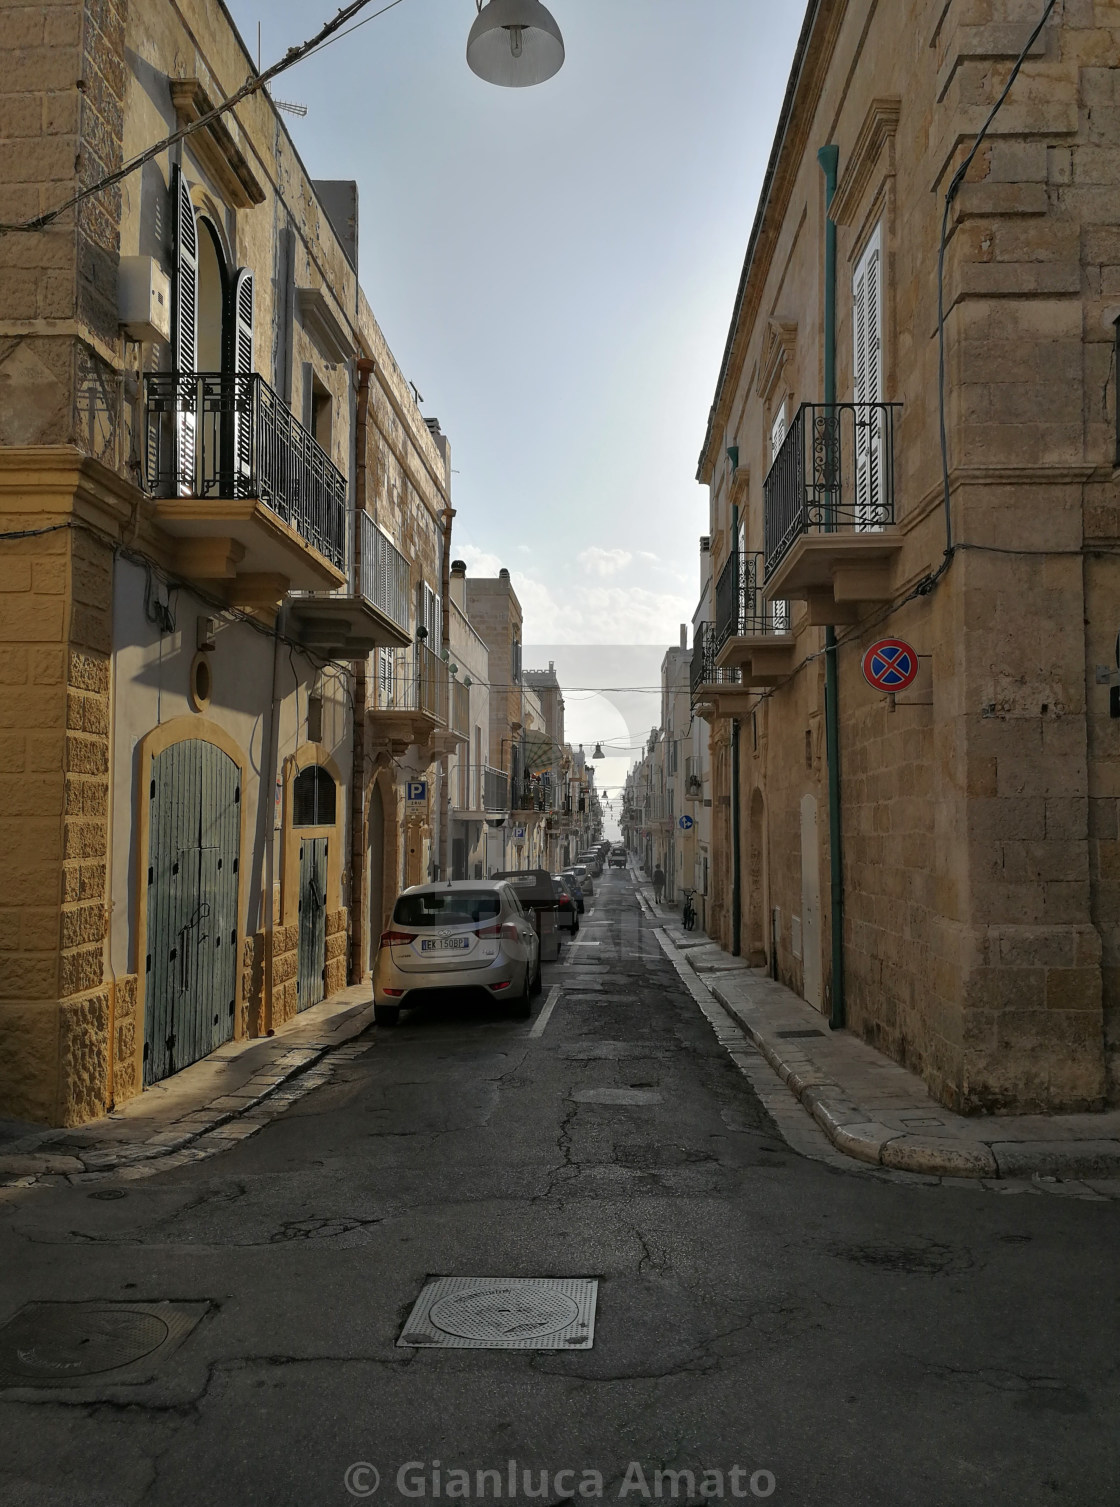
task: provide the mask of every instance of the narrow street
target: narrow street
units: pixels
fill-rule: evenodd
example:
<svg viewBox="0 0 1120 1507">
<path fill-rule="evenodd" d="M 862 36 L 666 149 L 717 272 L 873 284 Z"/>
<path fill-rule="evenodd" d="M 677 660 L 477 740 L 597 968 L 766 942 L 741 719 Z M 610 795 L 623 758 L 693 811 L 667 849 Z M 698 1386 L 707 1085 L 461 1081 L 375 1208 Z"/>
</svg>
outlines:
<svg viewBox="0 0 1120 1507">
<path fill-rule="evenodd" d="M 1118 1499 L 1117 1204 L 887 1177 L 807 1159 L 787 1147 L 664 955 L 627 872 L 606 872 L 574 945 L 548 968 L 532 1022 L 515 1022 L 490 1009 L 407 1013 L 399 1028 L 368 1033 L 368 1051 L 252 1138 L 209 1161 L 137 1182 L 20 1190 L 4 1204 L 0 1303 L 8 1315 L 30 1300 L 121 1299 L 210 1305 L 152 1379 L 131 1386 L 91 1377 L 68 1393 L 3 1392 L 0 1500 L 8 1507 L 342 1502 L 370 1494 L 371 1474 L 344 1475 L 358 1461 L 377 1467 L 381 1501 L 477 1494 L 474 1471 L 499 1470 L 504 1501 L 514 1460 L 518 1499 L 592 1497 L 598 1471 L 604 1500 L 646 1501 L 658 1468 L 695 1472 L 677 1483 L 681 1502 L 713 1470 L 708 1498 L 854 1507 L 1101 1503 Z M 594 1346 L 586 1351 L 425 1350 L 396 1344 L 428 1275 L 598 1277 Z M 454 1491 L 457 1468 L 470 1470 L 470 1491 Z"/>
</svg>

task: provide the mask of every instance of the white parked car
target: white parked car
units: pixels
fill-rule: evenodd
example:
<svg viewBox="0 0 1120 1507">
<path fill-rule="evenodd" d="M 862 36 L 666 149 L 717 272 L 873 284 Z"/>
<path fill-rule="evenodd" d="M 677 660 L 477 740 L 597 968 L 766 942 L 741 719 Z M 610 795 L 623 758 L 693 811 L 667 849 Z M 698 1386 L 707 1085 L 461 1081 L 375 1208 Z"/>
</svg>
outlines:
<svg viewBox="0 0 1120 1507">
<path fill-rule="evenodd" d="M 437 883 L 410 887 L 398 897 L 390 925 L 382 934 L 373 972 L 375 1022 L 383 1026 L 397 1023 L 401 1008 L 419 1003 L 422 992 L 458 989 L 483 989 L 497 999 L 508 997 L 515 1015 L 527 1019 L 531 1010 L 530 1000 L 541 988 L 540 945 L 531 915 L 524 910 L 511 883 L 480 880 Z"/>
</svg>

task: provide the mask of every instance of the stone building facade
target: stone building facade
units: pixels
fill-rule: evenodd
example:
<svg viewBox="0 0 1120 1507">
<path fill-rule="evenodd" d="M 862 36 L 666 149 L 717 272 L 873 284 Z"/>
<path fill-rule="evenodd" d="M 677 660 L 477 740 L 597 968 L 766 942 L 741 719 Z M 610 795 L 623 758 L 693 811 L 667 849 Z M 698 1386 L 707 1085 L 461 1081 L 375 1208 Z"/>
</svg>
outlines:
<svg viewBox="0 0 1120 1507">
<path fill-rule="evenodd" d="M 699 629 L 692 698 L 711 728 L 713 933 L 770 970 L 825 1013 L 923 1074 L 933 1094 L 956 1109 L 1003 1112 L 1097 1108 L 1120 1092 L 1120 923 L 1117 912 L 1116 702 L 1106 681 L 1116 667 L 1118 502 L 1115 355 L 1120 307 L 1115 7 L 1098 0 L 1069 0 L 1053 9 L 949 205 L 944 246 L 947 478 L 942 473 L 938 404 L 938 265 L 945 197 L 1044 9 L 1018 0 L 815 0 L 809 5 L 742 275 L 698 471 L 709 490 L 712 600 Z M 917 678 L 898 693 L 874 688 L 861 671 L 865 652 L 882 639 L 900 640 L 917 654 Z"/>
<path fill-rule="evenodd" d="M 409 872 L 409 846 L 438 844 L 439 759 L 452 745 L 442 638 L 451 511 L 448 444 L 421 415 L 357 285 L 357 203 L 353 184 L 310 180 L 267 93 L 259 93 L 41 228 L 0 236 L 0 676 L 6 691 L 0 740 L 0 808 L 9 813 L 7 886 L 0 902 L 0 1114 L 68 1125 L 93 1117 L 228 1041 L 271 1030 L 336 988 L 369 965 L 368 937 Z M 129 8 L 115 0 L 7 7 L 0 36 L 0 221 L 22 223 L 59 205 L 153 144 L 197 121 L 252 71 L 252 60 L 223 10 L 196 0 Z M 429 775 L 422 812 L 403 803 L 404 770 Z M 379 790 L 377 845 L 366 813 Z"/>
</svg>

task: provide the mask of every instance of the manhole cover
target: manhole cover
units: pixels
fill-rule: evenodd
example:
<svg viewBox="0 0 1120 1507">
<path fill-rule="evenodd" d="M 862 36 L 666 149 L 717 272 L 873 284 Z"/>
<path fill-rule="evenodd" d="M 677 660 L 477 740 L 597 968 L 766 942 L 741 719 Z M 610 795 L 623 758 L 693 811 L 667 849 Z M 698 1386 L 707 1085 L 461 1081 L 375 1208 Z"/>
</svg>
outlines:
<svg viewBox="0 0 1120 1507">
<path fill-rule="evenodd" d="M 582 1103 L 616 1106 L 648 1105 L 661 1102 L 663 1097 L 661 1093 L 651 1089 L 637 1088 L 619 1088 L 605 1087 L 576 1091 L 570 1096 L 572 1100 Z"/>
<path fill-rule="evenodd" d="M 508 1348 L 535 1349 L 588 1348 L 592 1346 L 597 1283 L 594 1279 L 449 1278 L 432 1279 L 425 1287 L 411 1313 L 397 1345 L 409 1347 Z"/>
<path fill-rule="evenodd" d="M 114 1379 L 133 1380 L 137 1367 L 150 1376 L 151 1364 L 140 1366 L 158 1354 L 160 1359 L 186 1337 L 208 1305 L 204 1303 L 183 1305 L 99 1302 L 81 1303 L 30 1303 L 0 1329 L 0 1386 L 63 1386 L 115 1372 Z"/>
<path fill-rule="evenodd" d="M 431 1323 L 446 1334 L 468 1339 L 521 1339 L 540 1338 L 556 1334 L 570 1326 L 579 1316 L 579 1305 L 567 1295 L 540 1288 L 507 1287 L 467 1290 L 449 1295 L 432 1306 L 429 1316 Z"/>
</svg>

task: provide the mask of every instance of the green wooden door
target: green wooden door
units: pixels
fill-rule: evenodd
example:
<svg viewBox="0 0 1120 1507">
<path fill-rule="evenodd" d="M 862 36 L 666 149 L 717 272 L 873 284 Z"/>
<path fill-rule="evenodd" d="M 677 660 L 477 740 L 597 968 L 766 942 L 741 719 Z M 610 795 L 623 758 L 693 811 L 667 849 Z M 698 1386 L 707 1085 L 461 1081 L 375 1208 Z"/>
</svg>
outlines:
<svg viewBox="0 0 1120 1507">
<path fill-rule="evenodd" d="M 234 1035 L 238 946 L 237 902 L 241 817 L 240 771 L 234 761 L 214 745 L 202 740 L 185 740 L 153 757 L 150 789 L 149 854 L 146 906 L 144 1084 L 155 1083 L 208 1054 Z"/>
<path fill-rule="evenodd" d="M 327 837 L 302 839 L 300 849 L 299 897 L 299 935 L 297 985 L 298 1009 L 303 1010 L 323 999 L 325 991 L 326 891 L 327 875 Z"/>
</svg>

